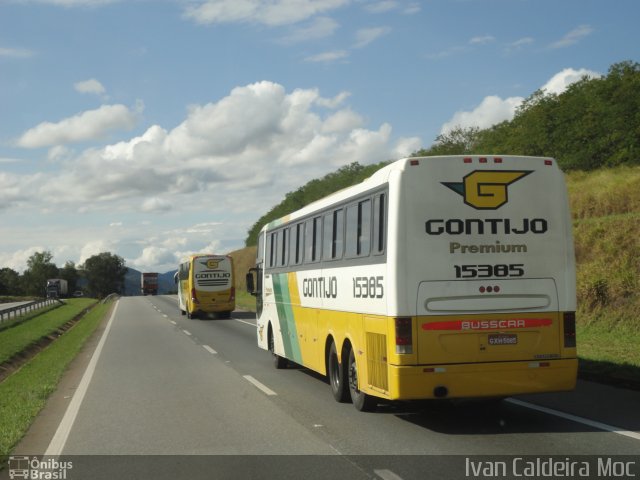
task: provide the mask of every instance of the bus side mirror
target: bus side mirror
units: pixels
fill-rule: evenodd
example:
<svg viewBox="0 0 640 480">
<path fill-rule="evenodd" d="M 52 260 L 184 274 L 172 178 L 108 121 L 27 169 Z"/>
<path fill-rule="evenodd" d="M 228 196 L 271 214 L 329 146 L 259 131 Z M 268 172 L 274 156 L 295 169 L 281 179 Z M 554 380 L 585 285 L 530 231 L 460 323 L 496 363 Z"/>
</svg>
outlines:
<svg viewBox="0 0 640 480">
<path fill-rule="evenodd" d="M 254 296 L 257 296 L 258 294 L 255 289 L 254 276 L 254 272 L 258 273 L 257 272 L 257 269 L 253 268 L 249 270 L 249 271 L 246 275 L 246 288 L 248 293 Z"/>
</svg>

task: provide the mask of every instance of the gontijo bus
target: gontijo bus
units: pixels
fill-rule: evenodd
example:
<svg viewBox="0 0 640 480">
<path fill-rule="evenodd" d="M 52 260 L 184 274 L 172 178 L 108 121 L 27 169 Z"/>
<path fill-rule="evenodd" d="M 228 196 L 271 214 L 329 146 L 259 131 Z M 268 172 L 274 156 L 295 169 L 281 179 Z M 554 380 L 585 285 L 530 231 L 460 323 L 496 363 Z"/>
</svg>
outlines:
<svg viewBox="0 0 640 480">
<path fill-rule="evenodd" d="M 227 319 L 235 308 L 235 295 L 233 259 L 229 256 L 208 254 L 191 255 L 186 262 L 180 264 L 174 278 L 178 288 L 179 308 L 182 314 L 192 318 L 200 314 L 208 314 L 213 313 Z"/>
<path fill-rule="evenodd" d="M 563 175 L 553 159 L 509 156 L 451 156 L 401 159 L 385 167 L 361 183 L 338 192 L 263 227 L 259 236 L 255 289 L 252 271 L 247 277 L 248 288 L 257 296 L 257 337 L 259 346 L 273 352 L 276 366 L 282 368 L 290 360 L 328 376 L 334 397 L 339 401 L 351 400 L 360 411 L 374 408 L 377 398 L 402 399 L 501 397 L 522 393 L 573 390 L 577 371 L 575 327 L 575 263 L 569 209 Z"/>
</svg>

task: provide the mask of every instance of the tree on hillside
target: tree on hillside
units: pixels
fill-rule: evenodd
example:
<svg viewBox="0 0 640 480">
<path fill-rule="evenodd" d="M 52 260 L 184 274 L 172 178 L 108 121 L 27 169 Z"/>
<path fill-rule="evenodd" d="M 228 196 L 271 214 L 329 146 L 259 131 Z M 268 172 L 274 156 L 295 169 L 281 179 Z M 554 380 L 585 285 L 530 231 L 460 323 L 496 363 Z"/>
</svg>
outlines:
<svg viewBox="0 0 640 480">
<path fill-rule="evenodd" d="M 29 295 L 45 296 L 46 284 L 47 279 L 58 277 L 58 267 L 52 262 L 53 256 L 51 252 L 47 251 L 37 252 L 30 256 L 27 262 L 27 270 L 23 273 L 22 281 L 24 292 Z"/>
<path fill-rule="evenodd" d="M 19 273 L 10 268 L 0 268 L 0 295 L 22 295 L 22 290 L 21 281 Z"/>
<path fill-rule="evenodd" d="M 458 125 L 449 132 L 438 135 L 433 146 L 428 149 L 421 149 L 411 155 L 414 156 L 453 155 L 468 154 L 474 152 L 479 140 L 479 136 L 481 131 L 478 127 L 470 127 L 464 128 Z"/>
<path fill-rule="evenodd" d="M 88 288 L 91 295 L 99 298 L 103 298 L 112 293 L 122 293 L 124 286 L 124 278 L 127 271 L 125 264 L 125 260 L 119 256 L 106 251 L 88 258 L 85 262 L 82 268 L 88 281 Z"/>
<path fill-rule="evenodd" d="M 600 78 L 583 78 L 570 86 L 560 95 L 537 90 L 519 106 L 513 119 L 483 130 L 458 128 L 439 136 L 431 147 L 415 152 L 420 155 L 467 154 L 487 154 L 548 156 L 556 158 L 563 169 L 568 170 L 576 169 L 587 170 L 624 164 L 640 164 L 640 63 L 627 61 L 612 65 L 607 75 Z"/>
<path fill-rule="evenodd" d="M 79 275 L 74 262 L 70 261 L 67 261 L 62 269 L 59 270 L 59 274 L 60 278 L 67 280 L 68 284 L 68 289 L 70 293 L 75 291 L 77 288 L 77 282 Z"/>
</svg>

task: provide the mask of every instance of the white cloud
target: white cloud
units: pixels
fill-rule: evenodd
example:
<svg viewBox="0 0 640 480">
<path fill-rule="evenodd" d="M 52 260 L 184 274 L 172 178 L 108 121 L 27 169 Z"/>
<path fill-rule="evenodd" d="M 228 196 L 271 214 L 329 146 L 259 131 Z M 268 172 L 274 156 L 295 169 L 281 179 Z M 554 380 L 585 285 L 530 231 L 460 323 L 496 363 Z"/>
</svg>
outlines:
<svg viewBox="0 0 640 480">
<path fill-rule="evenodd" d="M 199 251 L 214 239 L 221 241 L 219 247 L 240 246 L 251 223 L 271 206 L 282 200 L 282 195 L 353 161 L 368 164 L 405 156 L 420 147 L 420 139 L 393 137 L 391 125 L 384 123 L 369 129 L 361 115 L 347 104 L 349 92 L 341 92 L 333 97 L 323 97 L 317 89 L 298 89 L 291 91 L 276 83 L 264 81 L 236 88 L 214 102 L 192 106 L 181 123 L 168 130 L 156 124 L 139 136 L 98 148 L 91 148 L 64 159 L 64 169 L 39 175 L 0 174 L 0 206 L 18 206 L 25 211 L 39 211 L 44 204 L 52 211 L 63 211 L 70 216 L 106 212 L 111 220 L 98 227 L 85 227 L 77 234 L 73 231 L 75 255 L 80 252 L 79 264 L 101 251 L 115 251 L 140 265 L 172 253 Z M 157 235 L 159 217 L 152 216 L 145 225 L 130 223 L 131 214 L 167 211 L 171 206 L 186 218 L 204 218 L 186 228 Z M 47 238 L 52 242 L 68 245 L 69 229 L 52 229 Z M 142 249 L 154 246 L 165 250 L 148 250 L 143 254 Z"/>
<path fill-rule="evenodd" d="M 511 97 L 504 99 L 494 95 L 485 97 L 477 107 L 470 111 L 460 111 L 455 113 L 452 118 L 441 127 L 440 133 L 448 133 L 454 128 L 458 126 L 465 128 L 476 127 L 483 129 L 488 128 L 502 121 L 511 120 L 514 116 L 516 110 L 525 99 L 522 97 Z M 540 88 L 548 93 L 560 94 L 566 90 L 568 86 L 586 76 L 593 78 L 597 78 L 602 75 L 592 70 L 583 69 L 575 70 L 571 68 L 567 68 L 556 74 Z"/>
<path fill-rule="evenodd" d="M 368 45 L 377 39 L 381 37 L 390 33 L 392 29 L 389 27 L 376 27 L 372 28 L 361 29 L 356 32 L 356 42 L 353 48 L 362 48 Z"/>
<path fill-rule="evenodd" d="M 33 51 L 26 49 L 20 48 L 16 48 L 0 47 L 0 57 L 19 58 L 29 58 L 35 55 Z"/>
<path fill-rule="evenodd" d="M 105 87 L 96 79 L 93 78 L 88 80 L 75 83 L 74 86 L 75 90 L 80 93 L 86 93 L 91 94 L 102 95 L 106 93 Z"/>
<path fill-rule="evenodd" d="M 589 25 L 581 25 L 567 33 L 562 39 L 551 44 L 550 48 L 554 49 L 563 48 L 573 45 L 577 43 L 584 38 L 588 36 L 593 32 L 593 28 Z"/>
<path fill-rule="evenodd" d="M 89 258 L 95 255 L 105 252 L 114 252 L 116 243 L 112 241 L 108 240 L 94 240 L 87 243 L 81 248 L 78 262 L 78 265 L 83 264 Z"/>
<path fill-rule="evenodd" d="M 148 213 L 152 213 L 167 212 L 173 208 L 171 204 L 167 201 L 163 199 L 157 197 L 153 197 L 147 199 L 143 202 L 141 207 L 141 211 Z"/>
<path fill-rule="evenodd" d="M 361 127 L 364 123 L 363 117 L 349 109 L 343 109 L 328 117 L 325 121 L 322 127 L 323 133 L 337 132 L 350 130 Z"/>
<path fill-rule="evenodd" d="M 25 132 L 17 141 L 18 146 L 26 148 L 35 148 L 100 139 L 104 137 L 108 132 L 115 130 L 131 130 L 135 125 L 138 114 L 123 105 L 104 105 L 97 109 L 83 112 L 55 123 L 49 122 L 44 122 Z"/>
<path fill-rule="evenodd" d="M 297 23 L 308 19 L 312 17 L 341 7 L 347 4 L 350 0 L 273 0 L 266 2 L 262 0 L 201 0 L 188 5 L 185 10 L 184 16 L 200 24 L 232 23 L 245 22 L 256 23 L 271 26 L 279 26 Z"/>
<path fill-rule="evenodd" d="M 570 85 L 580 80 L 584 77 L 595 78 L 599 78 L 603 75 L 599 73 L 585 68 L 577 70 L 571 68 L 567 68 L 553 76 L 541 89 L 547 93 L 560 94 L 564 92 Z"/>
<path fill-rule="evenodd" d="M 48 250 L 42 246 L 34 246 L 14 251 L 10 253 L 0 253 L 0 268 L 10 268 L 22 274 L 27 268 L 27 261 L 34 253 Z"/>
<path fill-rule="evenodd" d="M 35 3 L 51 5 L 65 7 L 96 7 L 113 3 L 116 3 L 121 0 L 22 0 L 22 3 Z"/>
<path fill-rule="evenodd" d="M 366 4 L 364 8 L 367 12 L 376 14 L 381 13 L 385 13 L 399 8 L 400 6 L 399 2 L 395 0 L 383 0 L 381 1 L 377 1 L 370 3 Z"/>
<path fill-rule="evenodd" d="M 176 253 L 165 247 L 152 246 L 148 246 L 143 249 L 141 255 L 137 258 L 133 260 L 127 261 L 127 264 L 131 263 L 133 267 L 144 271 L 153 270 L 160 265 L 170 265 L 174 267 L 178 264 L 179 260 L 176 255 Z"/>
<path fill-rule="evenodd" d="M 330 109 L 334 109 L 340 106 L 351 94 L 350 92 L 342 92 L 334 97 L 329 99 L 321 98 L 317 98 L 317 104 Z"/>
<path fill-rule="evenodd" d="M 495 37 L 488 35 L 484 35 L 486 36 L 477 36 L 470 39 L 469 43 L 473 45 L 483 45 L 487 44 L 492 43 L 495 41 Z"/>
<path fill-rule="evenodd" d="M 292 30 L 290 34 L 282 38 L 280 42 L 287 45 L 316 40 L 333 35 L 339 25 L 336 21 L 328 17 L 319 17 L 314 19 L 312 23 L 304 27 L 298 27 Z"/>
<path fill-rule="evenodd" d="M 315 63 L 330 63 L 349 58 L 349 53 L 345 50 L 339 50 L 337 51 L 326 52 L 311 56 L 305 58 L 305 61 Z"/>
<path fill-rule="evenodd" d="M 521 104 L 524 98 L 520 97 L 511 97 L 504 100 L 497 96 L 489 96 L 484 98 L 480 104 L 476 108 L 471 111 L 462 111 L 456 112 L 452 118 L 442 126 L 440 134 L 447 133 L 459 126 L 465 128 L 474 127 L 478 127 L 482 129 L 487 128 L 499 122 L 513 118 L 517 106 Z"/>
</svg>

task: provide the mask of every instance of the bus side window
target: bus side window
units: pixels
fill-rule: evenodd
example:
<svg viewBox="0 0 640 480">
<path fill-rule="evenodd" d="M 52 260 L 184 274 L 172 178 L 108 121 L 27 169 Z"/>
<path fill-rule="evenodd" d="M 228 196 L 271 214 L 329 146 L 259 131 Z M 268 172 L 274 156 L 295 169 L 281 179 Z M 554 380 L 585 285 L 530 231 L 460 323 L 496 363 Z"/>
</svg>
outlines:
<svg viewBox="0 0 640 480">
<path fill-rule="evenodd" d="M 288 254 L 288 244 L 289 234 L 288 236 L 289 229 L 284 227 L 279 233 L 281 249 L 279 257 L 279 266 L 286 266 L 287 262 Z"/>
<path fill-rule="evenodd" d="M 371 246 L 371 200 L 365 200 L 358 203 L 358 237 L 357 256 L 365 256 L 369 255 Z"/>
<path fill-rule="evenodd" d="M 333 224 L 332 247 L 332 258 L 337 259 L 342 258 L 344 241 L 343 239 L 344 235 L 344 209 L 340 209 L 333 212 Z"/>
<path fill-rule="evenodd" d="M 263 258 L 264 252 L 263 253 L 264 239 L 265 234 L 266 233 L 262 232 L 259 235 L 258 239 L 257 254 L 257 258 L 256 263 L 259 265 L 263 262 Z"/>
<path fill-rule="evenodd" d="M 313 242 L 312 257 L 312 261 L 316 262 L 320 260 L 321 247 L 322 243 L 322 217 L 315 217 L 313 220 L 313 233 L 314 237 Z"/>
<path fill-rule="evenodd" d="M 299 265 L 302 261 L 302 242 L 303 223 L 298 223 L 290 229 L 289 265 Z"/>
<path fill-rule="evenodd" d="M 268 250 L 269 258 L 268 267 L 275 267 L 277 263 L 277 232 L 269 233 Z"/>
<path fill-rule="evenodd" d="M 347 206 L 346 213 L 346 234 L 345 257 L 352 258 L 357 256 L 358 234 L 358 208 L 357 204 Z"/>
<path fill-rule="evenodd" d="M 386 194 L 382 193 L 374 197 L 374 254 L 380 254 L 384 252 L 385 248 L 385 234 L 386 224 L 385 211 L 386 213 L 385 204 Z"/>
<path fill-rule="evenodd" d="M 329 260 L 332 258 L 332 254 L 333 222 L 333 216 L 330 212 L 324 215 L 323 225 L 324 231 L 323 248 L 323 252 L 322 256 L 323 260 Z"/>
</svg>

